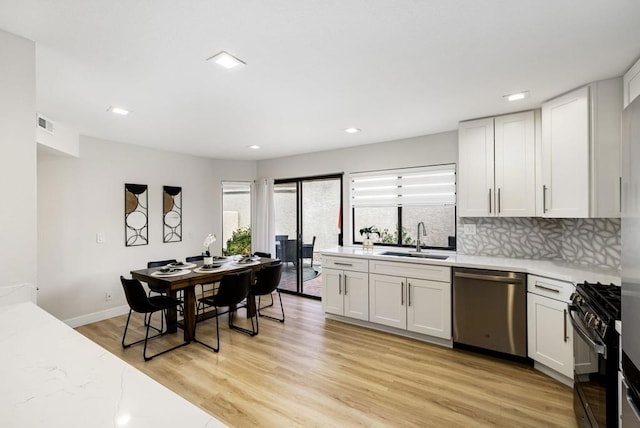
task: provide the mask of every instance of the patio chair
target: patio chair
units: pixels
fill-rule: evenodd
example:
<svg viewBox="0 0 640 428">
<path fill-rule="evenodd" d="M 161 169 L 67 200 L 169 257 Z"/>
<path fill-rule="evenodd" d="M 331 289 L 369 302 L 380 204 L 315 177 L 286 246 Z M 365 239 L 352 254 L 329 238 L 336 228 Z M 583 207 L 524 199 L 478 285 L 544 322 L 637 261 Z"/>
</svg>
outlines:
<svg viewBox="0 0 640 428">
<path fill-rule="evenodd" d="M 303 244 L 302 253 L 303 253 L 302 257 L 303 259 L 308 258 L 312 259 L 311 260 L 311 267 L 313 267 L 313 257 L 314 249 L 316 238 L 316 236 L 313 236 L 311 244 Z"/>
<path fill-rule="evenodd" d="M 283 263 L 287 263 L 291 262 L 295 265 L 297 261 L 297 240 L 288 240 L 284 241 L 281 241 L 281 255 L 280 259 Z"/>
<path fill-rule="evenodd" d="M 276 258 L 281 259 L 282 257 L 284 246 L 287 245 L 283 243 L 288 240 L 288 235 L 277 235 L 275 236 L 276 246 Z"/>
</svg>

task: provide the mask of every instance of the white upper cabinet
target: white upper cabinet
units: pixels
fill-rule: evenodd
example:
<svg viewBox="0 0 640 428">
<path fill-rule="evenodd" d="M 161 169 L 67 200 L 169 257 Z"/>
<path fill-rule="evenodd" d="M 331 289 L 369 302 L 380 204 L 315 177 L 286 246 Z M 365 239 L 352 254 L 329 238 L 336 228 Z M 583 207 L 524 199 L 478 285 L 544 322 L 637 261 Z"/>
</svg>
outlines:
<svg viewBox="0 0 640 428">
<path fill-rule="evenodd" d="M 584 87 L 542 104 L 542 136 L 541 155 L 543 206 L 542 215 L 546 217 L 563 217 L 576 218 L 589 216 L 589 87 Z"/>
<path fill-rule="evenodd" d="M 495 212 L 498 216 L 519 217 L 530 217 L 535 215 L 535 184 L 535 117 L 533 111 L 520 113 L 494 118 L 495 140 Z"/>
<path fill-rule="evenodd" d="M 590 84 L 542 104 L 542 142 L 539 153 L 540 174 L 538 179 L 537 187 L 542 196 L 542 202 L 538 207 L 538 215 L 545 217 L 568 218 L 607 217 L 620 217 L 620 131 L 622 87 L 620 77 Z"/>
<path fill-rule="evenodd" d="M 459 126 L 458 160 L 457 205 L 459 217 L 483 217 L 493 215 L 492 201 L 494 192 L 494 125 L 493 118 L 462 122 Z"/>
<path fill-rule="evenodd" d="M 458 213 L 462 217 L 511 216 L 534 216 L 536 212 L 535 182 L 535 155 L 536 149 L 535 134 L 535 115 L 532 111 L 459 123 Z"/>
<path fill-rule="evenodd" d="M 623 107 L 626 108 L 634 99 L 640 95 L 640 60 L 638 60 L 629 70 L 623 77 Z"/>
</svg>

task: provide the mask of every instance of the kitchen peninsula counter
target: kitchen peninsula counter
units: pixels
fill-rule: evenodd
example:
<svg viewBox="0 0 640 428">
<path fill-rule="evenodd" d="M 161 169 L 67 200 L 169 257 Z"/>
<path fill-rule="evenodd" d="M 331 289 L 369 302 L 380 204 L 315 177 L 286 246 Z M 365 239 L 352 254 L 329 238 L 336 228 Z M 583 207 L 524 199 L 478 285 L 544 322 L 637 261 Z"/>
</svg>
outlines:
<svg viewBox="0 0 640 428">
<path fill-rule="evenodd" d="M 225 425 L 189 402 L 107 351 L 49 314 L 30 301 L 6 304 L 0 301 L 0 377 L 0 415 L 1 425 L 5 427 L 154 427 L 221 427 Z"/>
</svg>

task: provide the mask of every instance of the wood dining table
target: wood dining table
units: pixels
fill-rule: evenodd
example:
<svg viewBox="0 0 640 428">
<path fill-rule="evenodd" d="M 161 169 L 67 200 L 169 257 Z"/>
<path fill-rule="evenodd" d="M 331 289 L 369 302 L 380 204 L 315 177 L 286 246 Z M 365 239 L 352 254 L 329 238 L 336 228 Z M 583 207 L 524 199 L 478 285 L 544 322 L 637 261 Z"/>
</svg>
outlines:
<svg viewBox="0 0 640 428">
<path fill-rule="evenodd" d="M 201 284 L 209 284 L 218 282 L 227 274 L 250 269 L 255 272 L 278 260 L 267 258 L 261 258 L 253 263 L 241 265 L 233 261 L 226 262 L 222 267 L 206 272 L 195 272 L 195 270 L 203 266 L 203 262 L 196 262 L 196 267 L 185 269 L 190 272 L 177 276 L 157 276 L 153 274 L 163 268 L 153 268 L 130 271 L 132 277 L 148 284 L 151 289 L 166 292 L 171 296 L 175 298 L 181 289 L 184 294 L 184 315 L 183 322 L 184 340 L 189 342 L 194 340 L 196 317 L 196 299 L 195 286 Z M 172 334 L 178 331 L 177 311 L 175 309 L 167 311 L 167 331 Z M 247 303 L 248 316 L 252 316 L 255 312 L 255 302 L 248 298 Z"/>
</svg>

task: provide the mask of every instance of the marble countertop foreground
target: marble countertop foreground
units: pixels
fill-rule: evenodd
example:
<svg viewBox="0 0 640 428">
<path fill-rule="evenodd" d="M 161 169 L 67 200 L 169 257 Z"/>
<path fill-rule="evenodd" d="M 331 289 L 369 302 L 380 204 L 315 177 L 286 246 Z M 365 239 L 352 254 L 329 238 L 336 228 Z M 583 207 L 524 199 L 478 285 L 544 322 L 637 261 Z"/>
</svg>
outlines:
<svg viewBox="0 0 640 428">
<path fill-rule="evenodd" d="M 0 306 L 0 425 L 4 427 L 133 427 L 224 427 L 224 424 L 72 329 L 31 302 Z"/>
<path fill-rule="evenodd" d="M 592 282 L 611 283 L 621 285 L 620 272 L 615 269 L 604 269 L 591 266 L 559 261 L 521 259 L 483 256 L 458 255 L 453 252 L 424 250 L 424 253 L 440 254 L 449 256 L 446 260 L 411 258 L 399 256 L 389 256 L 379 254 L 388 251 L 408 251 L 389 248 L 385 249 L 374 248 L 373 252 L 364 252 L 362 247 L 337 247 L 329 250 L 321 251 L 322 255 L 329 256 L 333 255 L 412 263 L 458 267 L 512 271 L 538 275 L 576 283 L 580 283 L 585 281 Z"/>
</svg>

